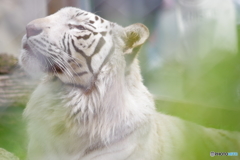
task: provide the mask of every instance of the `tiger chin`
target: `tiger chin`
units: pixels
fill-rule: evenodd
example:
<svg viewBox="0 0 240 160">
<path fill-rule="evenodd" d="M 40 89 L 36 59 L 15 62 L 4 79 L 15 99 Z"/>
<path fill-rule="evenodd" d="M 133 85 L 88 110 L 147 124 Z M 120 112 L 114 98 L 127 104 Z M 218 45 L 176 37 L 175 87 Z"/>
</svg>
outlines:
<svg viewBox="0 0 240 160">
<path fill-rule="evenodd" d="M 214 151 L 218 152 L 239 151 L 239 134 L 235 132 L 230 133 L 226 131 L 206 128 L 161 113 L 157 113 L 152 96 L 143 84 L 137 57 L 137 53 L 149 36 L 148 28 L 142 24 L 134 24 L 127 27 L 122 27 L 115 23 L 106 20 L 94 14 L 76 8 L 68 7 L 62 9 L 54 14 L 31 22 L 26 26 L 26 33 L 22 41 L 22 51 L 19 59 L 20 63 L 25 70 L 35 76 L 40 75 L 44 77 L 42 81 L 33 93 L 24 112 L 24 116 L 28 123 L 28 132 L 29 136 L 28 155 L 28 160 L 148 160 L 211 159 L 210 152 Z"/>
</svg>

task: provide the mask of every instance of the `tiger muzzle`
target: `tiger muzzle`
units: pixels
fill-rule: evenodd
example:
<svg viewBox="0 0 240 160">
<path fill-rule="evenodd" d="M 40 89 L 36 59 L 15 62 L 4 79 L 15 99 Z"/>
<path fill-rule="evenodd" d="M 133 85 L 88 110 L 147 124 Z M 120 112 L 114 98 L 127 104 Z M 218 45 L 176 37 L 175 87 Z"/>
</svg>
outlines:
<svg viewBox="0 0 240 160">
<path fill-rule="evenodd" d="M 33 24 L 29 24 L 28 26 L 27 24 L 26 30 L 26 34 L 27 38 L 29 38 L 33 36 L 35 36 L 39 34 L 43 31 L 43 29 L 39 27 L 35 27 L 37 26 Z"/>
</svg>

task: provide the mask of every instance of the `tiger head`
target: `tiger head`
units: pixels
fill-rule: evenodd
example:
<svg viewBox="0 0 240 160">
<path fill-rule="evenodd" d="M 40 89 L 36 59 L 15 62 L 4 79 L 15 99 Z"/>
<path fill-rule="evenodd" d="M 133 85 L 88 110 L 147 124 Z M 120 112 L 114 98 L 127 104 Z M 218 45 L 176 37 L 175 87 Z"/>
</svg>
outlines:
<svg viewBox="0 0 240 160">
<path fill-rule="evenodd" d="M 124 28 L 116 24 L 106 20 L 94 14 L 76 8 L 68 7 L 60 10 L 54 14 L 41 19 L 37 19 L 29 23 L 26 28 L 26 34 L 22 40 L 22 50 L 19 60 L 24 69 L 34 75 L 41 73 L 58 77 L 63 83 L 80 86 L 81 88 L 88 89 L 92 87 L 96 79 L 106 68 L 110 64 L 114 65 L 120 70 L 129 72 L 129 67 L 133 61 L 135 56 L 141 45 L 145 42 L 149 35 L 148 29 L 142 24 L 134 24 Z"/>
</svg>

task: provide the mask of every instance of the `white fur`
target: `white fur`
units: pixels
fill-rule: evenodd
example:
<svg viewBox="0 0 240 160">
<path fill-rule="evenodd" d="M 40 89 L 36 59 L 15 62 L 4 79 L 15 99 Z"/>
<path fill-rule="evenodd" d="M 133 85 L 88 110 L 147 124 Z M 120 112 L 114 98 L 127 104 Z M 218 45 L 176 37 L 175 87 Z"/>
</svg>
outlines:
<svg viewBox="0 0 240 160">
<path fill-rule="evenodd" d="M 184 156 L 183 151 L 196 147 L 198 143 L 188 146 L 188 140 L 192 142 L 208 132 L 213 135 L 220 136 L 217 132 L 186 122 L 176 118 L 158 113 L 155 110 L 153 98 L 146 88 L 143 84 L 137 59 L 134 59 L 129 69 L 129 74 L 125 76 L 126 66 L 124 56 L 126 54 L 131 54 L 134 47 L 136 47 L 143 44 L 148 36 L 148 32 L 145 26 L 137 24 L 124 28 L 116 24 L 112 29 L 113 33 L 112 37 L 107 37 L 111 42 L 105 44 L 109 47 L 113 43 L 116 45 L 113 53 L 106 64 L 94 78 L 90 77 L 86 77 L 86 81 L 92 81 L 90 86 L 86 90 L 72 85 L 65 84 L 69 77 L 64 74 L 60 76 L 57 74 L 48 74 L 32 95 L 26 108 L 24 114 L 28 121 L 29 143 L 28 158 L 31 160 L 167 160 L 190 159 L 196 159 L 194 152 Z M 66 8 L 42 21 L 47 20 L 48 24 L 56 23 L 62 13 L 69 13 L 69 16 L 78 9 L 73 8 Z M 125 44 L 124 40 L 129 36 L 132 31 L 141 36 L 132 46 L 133 48 L 126 48 L 124 51 Z M 28 56 L 23 50 L 22 57 Z M 24 63 L 23 64 L 26 69 L 30 67 Z M 58 76 L 58 80 L 53 80 L 54 76 Z M 209 154 L 211 150 L 207 150 L 205 154 Z M 105 52 L 109 49 L 106 48 L 101 51 Z M 194 129 L 193 133 L 187 132 Z M 83 82 L 77 80 L 77 84 Z M 97 56 L 105 55 L 100 53 Z M 184 131 L 185 127 L 190 128 Z M 92 18 L 96 15 L 91 14 Z M 184 133 L 187 133 L 187 138 Z M 97 25 L 101 28 L 100 24 Z"/>
</svg>

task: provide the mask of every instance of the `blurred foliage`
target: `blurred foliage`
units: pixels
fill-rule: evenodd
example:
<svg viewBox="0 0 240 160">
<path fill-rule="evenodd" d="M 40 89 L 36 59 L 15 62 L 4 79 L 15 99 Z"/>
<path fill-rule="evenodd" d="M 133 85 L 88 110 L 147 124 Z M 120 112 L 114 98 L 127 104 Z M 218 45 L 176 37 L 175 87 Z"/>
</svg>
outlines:
<svg viewBox="0 0 240 160">
<path fill-rule="evenodd" d="M 17 64 L 17 59 L 13 56 L 6 53 L 1 53 L 0 56 L 0 74 L 8 74 Z"/>
<path fill-rule="evenodd" d="M 196 66 L 185 66 L 178 63 L 170 62 L 150 72 L 146 73 L 144 77 L 146 85 L 150 87 L 159 97 L 167 97 L 174 100 L 181 100 L 204 105 L 227 108 L 238 107 L 239 103 L 239 92 L 238 94 L 240 78 L 239 56 L 230 54 L 218 63 L 212 66 L 209 60 L 222 54 L 227 54 L 229 53 L 215 52 L 211 56 L 198 62 L 196 62 Z"/>
<path fill-rule="evenodd" d="M 159 111 L 171 115 L 209 127 L 228 130 L 233 130 L 240 131 L 240 107 L 240 52 L 234 54 L 224 50 L 213 50 L 207 56 L 199 58 L 195 56 L 192 60 L 190 56 L 186 58 L 186 63 L 180 63 L 174 60 L 163 63 L 159 68 L 149 69 L 146 61 L 148 53 L 140 55 L 141 65 L 145 85 L 147 86 L 154 95 L 156 99 L 156 106 Z M 238 27 L 238 39 L 240 38 L 240 27 Z M 240 47 L 240 43 L 238 40 L 238 46 Z"/>
<path fill-rule="evenodd" d="M 26 134 L 25 125 L 22 118 L 22 114 L 24 107 L 24 105 L 15 103 L 11 106 L 9 106 L 3 107 L 5 106 L 0 107 L 0 148 L 3 148 L 13 153 L 18 157 L 21 159 L 26 159 L 26 151 L 27 144 L 26 139 Z"/>
</svg>

